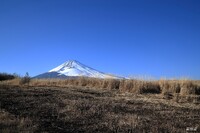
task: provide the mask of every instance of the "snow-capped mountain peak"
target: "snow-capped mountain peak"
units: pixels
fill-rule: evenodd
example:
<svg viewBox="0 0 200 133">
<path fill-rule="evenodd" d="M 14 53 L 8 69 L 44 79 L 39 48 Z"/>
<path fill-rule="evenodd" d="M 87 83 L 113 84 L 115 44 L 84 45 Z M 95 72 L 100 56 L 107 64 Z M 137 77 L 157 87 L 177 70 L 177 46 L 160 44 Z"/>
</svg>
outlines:
<svg viewBox="0 0 200 133">
<path fill-rule="evenodd" d="M 74 60 L 68 60 L 70 61 L 66 61 L 66 62 L 51 70 L 48 72 L 55 72 L 62 71 L 67 68 L 69 69 L 72 68 L 77 68 L 81 66 L 81 65 L 78 61 Z"/>
<path fill-rule="evenodd" d="M 49 73 L 54 72 L 61 74 L 59 75 L 71 76 L 69 77 L 73 76 L 77 76 L 75 77 L 80 76 L 88 77 L 101 78 L 119 78 L 119 77 L 108 75 L 110 74 L 106 74 L 102 72 L 100 72 L 81 63 L 75 60 L 70 60 L 68 61 L 67 61 L 55 68 L 49 71 Z"/>
</svg>

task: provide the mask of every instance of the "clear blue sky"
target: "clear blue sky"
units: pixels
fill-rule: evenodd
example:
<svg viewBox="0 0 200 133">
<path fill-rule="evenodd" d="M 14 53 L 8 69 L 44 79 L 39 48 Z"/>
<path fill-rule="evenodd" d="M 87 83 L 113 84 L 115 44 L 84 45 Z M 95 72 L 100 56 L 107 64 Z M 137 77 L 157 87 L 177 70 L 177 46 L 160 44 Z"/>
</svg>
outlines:
<svg viewBox="0 0 200 133">
<path fill-rule="evenodd" d="M 0 0 L 0 72 L 17 73 L 23 75 L 27 72 L 32 76 L 45 72 L 53 68 L 70 59 L 74 59 L 84 64 L 104 72 L 127 76 L 132 75 L 145 75 L 158 78 L 163 77 L 173 78 L 174 77 L 189 77 L 195 79 L 200 79 L 200 0 Z"/>
</svg>

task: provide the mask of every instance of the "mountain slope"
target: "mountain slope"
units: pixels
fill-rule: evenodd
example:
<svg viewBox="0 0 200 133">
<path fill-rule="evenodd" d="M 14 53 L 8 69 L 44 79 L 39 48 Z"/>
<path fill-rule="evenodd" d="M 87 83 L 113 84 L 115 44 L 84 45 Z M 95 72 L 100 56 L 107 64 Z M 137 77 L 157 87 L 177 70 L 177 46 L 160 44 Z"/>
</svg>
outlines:
<svg viewBox="0 0 200 133">
<path fill-rule="evenodd" d="M 34 77 L 35 78 L 39 79 L 46 78 L 58 78 L 62 79 L 67 78 L 67 76 L 56 72 L 46 72 L 41 74 L 40 74 Z"/>
<path fill-rule="evenodd" d="M 100 72 L 83 64 L 79 62 L 74 60 L 70 60 L 47 72 L 39 75 L 33 78 L 61 78 L 74 77 L 78 77 L 82 76 L 85 77 L 102 78 L 122 78 L 120 77 L 114 76 Z"/>
</svg>

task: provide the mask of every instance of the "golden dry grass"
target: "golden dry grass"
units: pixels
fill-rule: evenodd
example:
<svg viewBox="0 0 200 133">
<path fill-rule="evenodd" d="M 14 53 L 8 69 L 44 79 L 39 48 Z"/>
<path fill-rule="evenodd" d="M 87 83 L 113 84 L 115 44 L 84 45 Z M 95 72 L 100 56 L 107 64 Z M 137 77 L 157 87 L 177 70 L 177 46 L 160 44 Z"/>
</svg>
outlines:
<svg viewBox="0 0 200 133">
<path fill-rule="evenodd" d="M 76 87 L 89 88 L 93 88 L 99 90 L 116 90 L 122 93 L 144 94 L 158 94 L 164 99 L 168 100 L 172 100 L 175 102 L 180 102 L 185 103 L 183 102 L 199 103 L 200 101 L 200 86 L 199 81 L 188 80 L 182 79 L 184 80 L 162 80 L 164 79 L 151 81 L 132 79 L 101 79 L 93 78 L 79 77 L 81 78 L 61 79 L 33 79 L 27 84 L 20 84 L 21 79 L 17 78 L 12 80 L 2 81 L 1 80 L 0 85 L 6 86 L 9 88 L 13 88 L 8 86 L 18 86 L 23 88 L 32 87 L 57 87 L 61 88 L 68 87 Z"/>
<path fill-rule="evenodd" d="M 79 77 L 81 78 L 61 79 L 32 79 L 30 83 L 29 82 L 29 86 L 41 86 L 45 87 L 50 86 L 58 87 L 77 86 L 89 88 L 103 89 L 114 90 L 118 90 L 122 92 L 128 92 L 138 94 L 144 94 L 148 93 L 159 94 L 163 94 L 170 93 L 174 95 L 179 94 L 184 96 L 189 95 L 200 95 L 200 86 L 199 81 L 187 80 L 159 80 L 151 81 L 132 79 L 101 79 L 93 78 Z M 0 82 L 0 84 L 20 86 L 20 80 L 22 80 L 18 78 L 12 80 L 4 81 Z"/>
</svg>

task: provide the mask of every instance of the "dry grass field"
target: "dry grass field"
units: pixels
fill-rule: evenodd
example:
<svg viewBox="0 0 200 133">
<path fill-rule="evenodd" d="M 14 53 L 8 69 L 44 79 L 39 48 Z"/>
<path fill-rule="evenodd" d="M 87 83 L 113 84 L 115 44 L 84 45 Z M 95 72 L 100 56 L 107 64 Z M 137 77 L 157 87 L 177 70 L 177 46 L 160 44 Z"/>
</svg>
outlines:
<svg viewBox="0 0 200 133">
<path fill-rule="evenodd" d="M 33 79 L 28 83 L 24 84 L 20 84 L 21 79 L 17 79 L 4 81 L 0 81 L 0 132 L 4 133 L 23 132 L 41 132 L 45 133 L 50 132 L 66 133 L 75 132 L 75 133 L 82 132 L 94 133 L 94 132 L 117 133 L 138 133 L 142 132 L 155 133 L 171 133 L 175 132 L 181 133 L 186 132 L 187 127 L 198 129 L 194 132 L 199 132 L 200 124 L 200 81 L 180 80 L 165 80 L 153 81 L 131 80 L 96 79 L 86 78 L 79 78 L 77 79 L 69 79 L 65 80 L 51 79 L 45 80 Z"/>
</svg>

